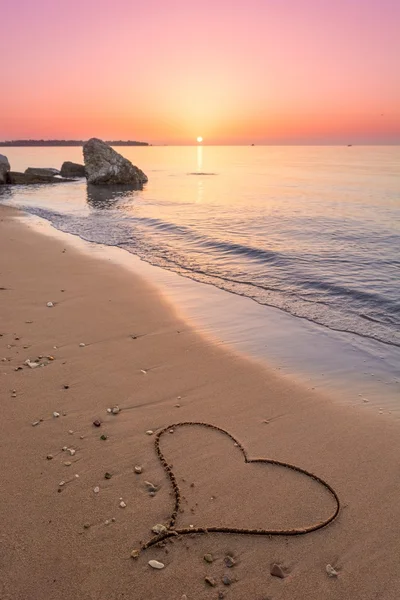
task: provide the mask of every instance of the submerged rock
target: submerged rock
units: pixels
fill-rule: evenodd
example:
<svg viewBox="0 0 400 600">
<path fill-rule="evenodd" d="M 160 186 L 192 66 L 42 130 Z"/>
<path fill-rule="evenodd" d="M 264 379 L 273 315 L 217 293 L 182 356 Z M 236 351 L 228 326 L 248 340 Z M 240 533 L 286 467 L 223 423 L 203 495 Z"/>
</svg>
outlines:
<svg viewBox="0 0 400 600">
<path fill-rule="evenodd" d="M 30 167 L 25 170 L 25 174 L 28 175 L 32 175 L 47 176 L 52 177 L 61 173 L 58 169 L 52 168 Z"/>
<path fill-rule="evenodd" d="M 86 176 L 89 184 L 100 185 L 128 185 L 140 187 L 149 180 L 147 176 L 137 167 L 100 139 L 93 138 L 84 144 L 83 148 Z"/>
<path fill-rule="evenodd" d="M 55 175 L 42 175 L 30 173 L 23 173 L 19 172 L 9 171 L 7 175 L 7 183 L 18 185 L 46 184 L 61 183 L 70 182 L 74 179 L 69 179 L 53 176 Z"/>
<path fill-rule="evenodd" d="M 0 154 L 0 184 L 4 184 L 8 183 L 8 174 L 10 170 L 10 165 L 8 160 L 6 156 Z"/>
<path fill-rule="evenodd" d="M 71 162 L 66 160 L 62 165 L 60 173 L 62 177 L 71 178 L 81 178 L 86 176 L 85 166 L 80 164 Z"/>
</svg>

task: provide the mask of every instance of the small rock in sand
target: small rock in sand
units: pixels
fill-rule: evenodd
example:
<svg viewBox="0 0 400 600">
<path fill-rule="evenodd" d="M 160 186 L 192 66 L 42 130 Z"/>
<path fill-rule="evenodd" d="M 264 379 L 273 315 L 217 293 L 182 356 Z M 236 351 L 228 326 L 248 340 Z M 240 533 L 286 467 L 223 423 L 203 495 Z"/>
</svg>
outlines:
<svg viewBox="0 0 400 600">
<path fill-rule="evenodd" d="M 154 493 L 157 492 L 158 488 L 155 485 L 148 481 L 145 481 L 145 486 L 146 484 L 147 489 L 150 493 Z"/>
<path fill-rule="evenodd" d="M 212 554 L 205 554 L 203 558 L 204 558 L 205 562 L 210 563 L 212 563 L 214 559 L 213 558 Z"/>
<path fill-rule="evenodd" d="M 107 408 L 107 413 L 111 414 L 112 410 L 111 408 Z"/>
<path fill-rule="evenodd" d="M 67 449 L 67 446 L 63 446 L 65 447 L 62 447 L 62 451 L 67 451 L 68 447 Z"/>
<path fill-rule="evenodd" d="M 96 427 L 100 427 L 101 425 L 101 424 L 100 420 L 96 419 L 98 420 L 93 421 L 93 425 Z"/>
<path fill-rule="evenodd" d="M 84 529 L 89 529 L 90 527 L 90 523 L 86 523 L 83 525 Z"/>
<path fill-rule="evenodd" d="M 136 474 L 141 474 L 143 470 L 144 469 L 140 466 L 136 466 L 135 465 L 134 470 Z"/>
<path fill-rule="evenodd" d="M 270 570 L 270 574 L 275 577 L 281 578 L 282 579 L 286 577 L 288 575 L 287 574 L 283 568 L 282 567 L 282 566 L 276 563 L 273 563 L 271 566 Z"/>
<path fill-rule="evenodd" d="M 235 559 L 232 556 L 228 555 L 227 555 L 224 560 L 225 566 L 229 568 L 232 568 L 236 563 Z"/>
<path fill-rule="evenodd" d="M 100 439 L 104 441 L 108 439 L 108 436 L 106 434 L 102 434 L 100 437 Z"/>
<path fill-rule="evenodd" d="M 158 534 L 156 535 L 162 534 L 167 532 L 167 528 L 165 525 L 161 524 L 156 524 L 156 525 L 152 527 L 152 532 Z"/>
<path fill-rule="evenodd" d="M 32 421 L 32 426 L 36 426 L 40 424 L 40 421 L 34 421 L 33 423 Z"/>
<path fill-rule="evenodd" d="M 331 566 L 333 565 L 327 564 L 326 567 L 326 571 L 329 577 L 336 577 L 338 576 L 338 572 Z"/>
<path fill-rule="evenodd" d="M 59 413 L 55 411 L 54 413 L 53 411 L 53 416 L 54 418 L 58 418 L 60 415 L 60 413 Z"/>
<path fill-rule="evenodd" d="M 99 486 L 96 486 L 93 490 L 94 493 L 96 494 L 100 492 L 100 490 Z"/>
<path fill-rule="evenodd" d="M 205 581 L 209 586 L 214 587 L 217 585 L 216 580 L 214 578 L 210 577 L 205 577 Z"/>
<path fill-rule="evenodd" d="M 50 301 L 48 302 L 47 303 L 47 307 L 54 307 L 54 303 Z"/>
<path fill-rule="evenodd" d="M 69 461 L 67 461 L 63 463 L 65 464 L 63 465 L 67 466 L 71 466 L 73 464 Z"/>
<path fill-rule="evenodd" d="M 64 390 L 65 389 L 69 389 L 70 386 L 68 385 L 63 385 Z"/>
<path fill-rule="evenodd" d="M 123 501 L 121 501 L 119 505 L 121 508 L 125 508 L 127 506 L 125 502 Z"/>
<path fill-rule="evenodd" d="M 84 347 L 87 345 L 85 343 L 81 342 L 79 345 L 79 347 Z"/>
<path fill-rule="evenodd" d="M 154 431 L 152 430 L 148 430 L 147 429 L 146 434 L 150 436 L 151 435 L 153 435 Z"/>
<path fill-rule="evenodd" d="M 138 558 L 140 553 L 139 550 L 135 549 L 133 551 L 132 549 L 130 556 L 134 559 Z"/>
<path fill-rule="evenodd" d="M 108 480 L 112 478 L 112 477 L 111 473 L 107 472 L 106 472 L 104 476 L 104 478 Z"/>
<path fill-rule="evenodd" d="M 222 581 L 224 585 L 228 586 L 232 584 L 232 580 L 229 576 L 225 575 L 224 577 L 223 575 Z"/>
<path fill-rule="evenodd" d="M 162 569 L 166 566 L 164 564 L 156 560 L 150 560 L 148 564 L 153 568 L 156 569 Z"/>
<path fill-rule="evenodd" d="M 71 448 L 69 448 L 68 451 L 70 455 L 70 456 L 74 456 L 76 454 L 76 450 Z"/>
<path fill-rule="evenodd" d="M 116 406 L 114 407 L 113 407 L 111 412 L 113 412 L 111 413 L 115 415 L 119 414 L 120 410 L 121 409 L 117 406 Z"/>
<path fill-rule="evenodd" d="M 52 460 L 53 459 L 53 455 L 49 454 L 46 456 L 47 461 L 48 460 Z"/>
<path fill-rule="evenodd" d="M 68 433 L 71 435 L 74 433 L 73 430 L 69 430 Z"/>
</svg>

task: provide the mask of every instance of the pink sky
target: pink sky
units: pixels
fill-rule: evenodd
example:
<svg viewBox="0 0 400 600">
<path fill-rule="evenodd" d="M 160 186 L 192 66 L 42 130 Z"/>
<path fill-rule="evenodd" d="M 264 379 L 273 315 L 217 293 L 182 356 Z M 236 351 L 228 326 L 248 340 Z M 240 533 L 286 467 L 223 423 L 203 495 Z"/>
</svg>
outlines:
<svg viewBox="0 0 400 600">
<path fill-rule="evenodd" d="M 182 0 L 11 0 L 0 0 L 0 12 L 7 20 L 0 33 L 2 71 L 0 95 L 0 139 L 33 138 L 80 138 L 97 137 L 147 140 L 152 143 L 193 143 L 198 135 L 202 135 L 206 143 L 400 143 L 400 0 Z"/>
</svg>

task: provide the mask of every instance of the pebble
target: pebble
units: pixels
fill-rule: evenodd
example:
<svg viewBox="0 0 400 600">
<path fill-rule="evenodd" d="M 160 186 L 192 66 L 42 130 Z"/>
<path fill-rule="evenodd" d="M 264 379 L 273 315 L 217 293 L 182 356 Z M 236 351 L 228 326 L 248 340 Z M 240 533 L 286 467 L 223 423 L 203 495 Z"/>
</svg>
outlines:
<svg viewBox="0 0 400 600">
<path fill-rule="evenodd" d="M 107 413 L 111 414 L 112 410 L 111 408 L 107 408 Z"/>
<path fill-rule="evenodd" d="M 338 576 L 338 572 L 331 566 L 333 565 L 327 564 L 326 567 L 326 571 L 329 577 L 336 577 Z"/>
<path fill-rule="evenodd" d="M 69 430 L 68 433 L 71 435 L 74 433 L 73 430 Z"/>
<path fill-rule="evenodd" d="M 145 481 L 145 484 L 149 492 L 153 492 L 154 493 L 156 492 L 158 488 L 155 485 L 148 481 Z"/>
<path fill-rule="evenodd" d="M 146 433 L 148 435 L 153 435 L 154 431 L 152 430 L 147 430 Z"/>
<path fill-rule="evenodd" d="M 136 474 L 141 474 L 143 470 L 141 466 L 136 466 L 135 465 L 134 470 Z"/>
<path fill-rule="evenodd" d="M 64 486 L 66 482 L 64 481 L 62 481 L 58 484 L 59 486 L 60 487 Z"/>
<path fill-rule="evenodd" d="M 63 385 L 64 390 L 65 389 L 69 389 L 70 386 L 68 385 Z"/>
<path fill-rule="evenodd" d="M 222 581 L 224 585 L 228 586 L 232 584 L 232 580 L 229 576 L 225 575 L 224 577 L 223 575 Z"/>
<path fill-rule="evenodd" d="M 46 458 L 48 459 L 46 460 L 52 460 L 53 459 L 53 455 L 52 454 L 48 454 Z"/>
<path fill-rule="evenodd" d="M 100 489 L 99 486 L 96 486 L 93 490 L 93 491 L 95 494 L 99 493 Z"/>
<path fill-rule="evenodd" d="M 50 301 L 48 302 L 47 303 L 47 307 L 53 307 L 54 305 L 54 303 Z"/>
<path fill-rule="evenodd" d="M 117 406 L 115 406 L 116 407 L 113 407 L 111 412 L 113 413 L 111 414 L 117 415 L 115 414 L 119 414 L 120 410 L 121 409 Z"/>
<path fill-rule="evenodd" d="M 39 367 L 39 363 L 30 361 L 30 359 L 27 359 L 24 364 L 25 364 L 31 368 L 33 369 Z"/>
<path fill-rule="evenodd" d="M 112 478 L 112 477 L 111 473 L 107 472 L 106 472 L 104 476 L 104 478 L 108 480 Z"/>
<path fill-rule="evenodd" d="M 82 343 L 79 344 L 79 347 L 85 347 L 86 344 L 82 342 Z"/>
<path fill-rule="evenodd" d="M 152 527 L 152 532 L 158 534 L 156 535 L 162 534 L 167 532 L 167 528 L 165 525 L 161 524 L 156 524 L 156 525 Z"/>
<path fill-rule="evenodd" d="M 208 563 L 212 563 L 214 559 L 213 558 L 212 554 L 205 554 L 203 558 L 204 558 L 204 560 Z"/>
<path fill-rule="evenodd" d="M 55 411 L 54 413 L 53 411 L 53 416 L 54 418 L 58 418 L 60 415 L 60 413 L 59 413 Z"/>
<path fill-rule="evenodd" d="M 119 505 L 121 508 L 125 508 L 127 506 L 125 502 L 123 501 L 121 501 Z"/>
<path fill-rule="evenodd" d="M 40 424 L 40 421 L 34 421 L 33 423 L 32 421 L 32 426 L 36 426 Z"/>
<path fill-rule="evenodd" d="M 62 451 L 67 451 L 68 447 L 67 449 L 67 446 L 63 446 L 65 447 L 62 447 Z"/>
<path fill-rule="evenodd" d="M 205 577 L 205 582 L 212 587 L 215 587 L 216 585 L 216 580 L 214 578 L 210 577 L 206 576 L 208 577 Z"/>
<path fill-rule="evenodd" d="M 286 574 L 282 567 L 276 563 L 274 563 L 273 565 L 272 563 L 270 570 L 270 574 L 275 577 L 277 577 L 283 579 L 286 577 Z"/>
<path fill-rule="evenodd" d="M 108 438 L 109 437 L 105 434 L 102 434 L 100 437 L 101 440 L 107 440 Z"/>
<path fill-rule="evenodd" d="M 132 550 L 130 554 L 131 558 L 135 558 L 134 559 L 138 558 L 140 553 L 139 550 L 135 549 L 133 550 Z"/>
<path fill-rule="evenodd" d="M 70 456 L 74 456 L 76 454 L 76 450 L 71 448 L 69 448 L 68 451 L 70 455 Z"/>
<path fill-rule="evenodd" d="M 156 560 L 150 560 L 148 564 L 153 568 L 156 569 L 162 569 L 166 566 L 164 564 Z"/>
<path fill-rule="evenodd" d="M 170 432 L 168 433 L 173 434 L 174 432 L 174 430 L 172 429 L 168 431 Z"/>
<path fill-rule="evenodd" d="M 96 419 L 98 420 L 93 421 L 93 425 L 96 427 L 100 427 L 101 425 L 101 424 L 100 420 Z"/>
<path fill-rule="evenodd" d="M 83 525 L 84 529 L 89 529 L 90 527 L 90 523 L 86 523 Z"/>
<path fill-rule="evenodd" d="M 227 555 L 224 560 L 225 566 L 229 568 L 232 568 L 236 563 L 235 559 L 232 556 L 228 555 Z"/>
<path fill-rule="evenodd" d="M 67 466 L 71 466 L 72 462 L 68 461 L 67 461 L 63 463 L 65 464 L 63 465 Z"/>
<path fill-rule="evenodd" d="M 181 406 L 179 403 L 175 405 L 176 408 L 180 408 Z"/>
</svg>

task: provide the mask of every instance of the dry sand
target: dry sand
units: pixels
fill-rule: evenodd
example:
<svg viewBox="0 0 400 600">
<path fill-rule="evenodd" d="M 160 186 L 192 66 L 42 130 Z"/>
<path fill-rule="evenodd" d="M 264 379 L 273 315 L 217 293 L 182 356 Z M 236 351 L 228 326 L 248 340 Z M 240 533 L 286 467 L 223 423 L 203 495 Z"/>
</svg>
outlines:
<svg viewBox="0 0 400 600">
<path fill-rule="evenodd" d="M 114 600 L 139 599 L 197 600 L 218 598 L 260 600 L 397 600 L 400 596 L 400 425 L 393 417 L 368 414 L 364 406 L 343 406 L 207 341 L 186 325 L 150 284 L 120 268 L 82 255 L 71 247 L 39 234 L 18 219 L 18 212 L 0 206 L 0 359 L 0 434 L 1 482 L 0 515 L 0 600 Z M 301 537 L 258 537 L 218 534 L 181 537 L 161 548 L 150 548 L 133 561 L 129 552 L 150 538 L 153 525 L 167 522 L 173 506 L 170 485 L 154 451 L 154 437 L 145 433 L 180 421 L 205 421 L 226 429 L 242 442 L 251 457 L 267 457 L 299 465 L 328 481 L 338 493 L 343 506 L 337 520 L 326 528 Z M 228 527 L 294 528 L 306 526 L 327 517 L 334 507 L 331 497 L 316 483 L 292 471 L 264 465 L 246 464 L 230 439 L 217 432 L 201 428 L 181 428 L 162 438 L 162 448 L 173 468 L 184 497 L 176 527 L 222 525 Z M 55 357 L 46 366 L 33 369 L 23 365 L 26 359 L 35 360 L 39 355 Z M 291 573 L 283 580 L 270 575 L 270 564 L 282 563 Z M 165 568 L 156 572 L 147 563 L 153 559 L 164 562 Z M 223 563 L 225 555 L 233 555 L 237 564 L 228 570 Z M 156 494 L 150 497 L 144 481 L 160 486 Z M 338 570 L 338 577 L 329 578 L 325 570 L 328 563 Z M 122 410 L 118 415 L 107 414 L 106 409 L 117 404 Z M 202 556 L 211 552 L 215 561 L 207 565 Z M 209 587 L 204 577 L 216 578 L 217 587 Z M 226 587 L 220 579 L 227 573 L 233 581 Z M 64 446 L 77 450 L 73 456 L 61 450 Z M 143 466 L 143 474 L 134 474 L 135 464 Z M 95 419 L 102 421 L 99 429 L 92 424 Z"/>
</svg>

